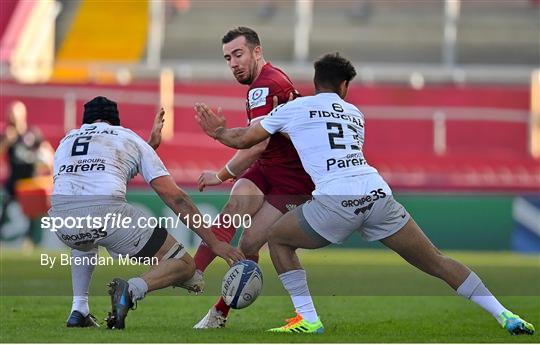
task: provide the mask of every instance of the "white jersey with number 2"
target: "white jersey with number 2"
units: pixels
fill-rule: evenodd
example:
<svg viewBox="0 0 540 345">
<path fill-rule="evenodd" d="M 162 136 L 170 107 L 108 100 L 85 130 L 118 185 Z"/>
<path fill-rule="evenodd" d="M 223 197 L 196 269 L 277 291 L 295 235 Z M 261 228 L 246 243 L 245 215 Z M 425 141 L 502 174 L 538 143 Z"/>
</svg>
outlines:
<svg viewBox="0 0 540 345">
<path fill-rule="evenodd" d="M 357 107 L 344 101 L 335 93 L 320 93 L 316 95 L 298 98 L 275 109 L 261 121 L 262 127 L 271 134 L 282 132 L 289 136 L 298 152 L 304 168 L 316 185 L 315 195 L 319 193 L 322 186 L 330 182 L 335 182 L 340 179 L 378 172 L 366 162 L 362 150 L 364 139 L 364 117 Z"/>
<path fill-rule="evenodd" d="M 140 172 L 147 183 L 158 177 L 169 174 L 156 152 L 134 132 L 126 128 L 99 122 L 91 124 L 84 124 L 78 129 L 70 131 L 61 141 L 54 157 L 54 186 L 53 195 L 59 195 L 74 196 L 78 195 L 91 196 L 104 196 L 125 197 L 127 182 Z"/>
</svg>

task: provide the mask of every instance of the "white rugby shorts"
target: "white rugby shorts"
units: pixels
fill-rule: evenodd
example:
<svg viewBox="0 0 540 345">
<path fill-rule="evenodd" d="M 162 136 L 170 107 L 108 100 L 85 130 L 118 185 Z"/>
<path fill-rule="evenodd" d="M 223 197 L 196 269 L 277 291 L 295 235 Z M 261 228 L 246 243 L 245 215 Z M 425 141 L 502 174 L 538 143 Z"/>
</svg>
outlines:
<svg viewBox="0 0 540 345">
<path fill-rule="evenodd" d="M 317 189 L 314 194 L 313 199 L 303 204 L 299 213 L 299 222 L 304 231 L 308 233 L 315 233 L 332 243 L 338 244 L 342 243 L 355 231 L 360 232 L 363 238 L 368 241 L 380 240 L 393 234 L 402 228 L 410 219 L 410 215 L 402 205 L 393 198 L 391 189 L 377 172 L 365 175 L 343 178 L 330 182 Z"/>
<path fill-rule="evenodd" d="M 148 219 L 148 214 L 136 207 L 125 202 L 81 207 L 77 208 L 75 203 L 70 209 L 53 207 L 49 211 L 49 217 L 72 217 L 76 219 L 80 217 L 84 218 L 88 216 L 101 218 L 103 223 L 107 214 L 131 218 L 131 224 L 125 228 L 118 224 L 114 223 L 110 220 L 103 228 L 89 228 L 85 226 L 83 228 L 65 227 L 57 229 L 56 234 L 61 241 L 70 247 L 82 251 L 88 251 L 99 246 L 105 247 L 113 257 L 128 255 L 132 257 L 151 257 L 160 249 L 168 234 L 164 228 L 139 227 L 137 219 L 142 218 Z M 186 252 L 183 246 L 180 242 L 180 252 L 175 252 L 175 257 L 182 257 Z"/>
</svg>

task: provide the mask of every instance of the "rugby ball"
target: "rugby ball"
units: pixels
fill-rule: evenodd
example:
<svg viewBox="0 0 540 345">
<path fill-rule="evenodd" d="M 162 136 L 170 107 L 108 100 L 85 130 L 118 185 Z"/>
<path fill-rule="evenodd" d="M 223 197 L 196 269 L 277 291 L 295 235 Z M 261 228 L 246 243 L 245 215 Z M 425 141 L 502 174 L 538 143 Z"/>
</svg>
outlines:
<svg viewBox="0 0 540 345">
<path fill-rule="evenodd" d="M 234 309 L 242 309 L 252 304 L 259 295 L 262 289 L 263 281 L 262 273 L 258 264 L 251 260 L 242 260 L 233 265 L 225 275 L 222 282 L 222 297 L 227 305 Z"/>
</svg>

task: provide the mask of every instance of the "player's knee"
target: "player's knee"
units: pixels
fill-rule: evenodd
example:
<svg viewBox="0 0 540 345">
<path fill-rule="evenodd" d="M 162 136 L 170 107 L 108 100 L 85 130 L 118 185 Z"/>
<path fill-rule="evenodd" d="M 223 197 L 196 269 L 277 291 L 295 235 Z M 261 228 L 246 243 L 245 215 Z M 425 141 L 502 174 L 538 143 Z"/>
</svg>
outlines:
<svg viewBox="0 0 540 345">
<path fill-rule="evenodd" d="M 273 231 L 271 230 L 268 236 L 268 243 L 269 247 L 276 247 L 282 244 L 283 243 L 282 238 L 282 236 L 277 231 Z"/>
<path fill-rule="evenodd" d="M 439 250 L 435 248 L 435 250 L 429 261 L 428 269 L 430 274 L 437 277 L 442 277 L 447 270 L 447 265 L 450 261 L 451 259 L 443 254 Z"/>
<path fill-rule="evenodd" d="M 223 214 L 235 215 L 236 214 L 242 215 L 244 214 L 245 204 L 239 197 L 231 197 L 227 203 L 224 207 L 222 211 Z"/>
<path fill-rule="evenodd" d="M 268 248 L 271 252 L 276 250 L 277 246 L 278 246 L 276 241 L 274 237 L 271 236 L 273 235 L 269 235 L 267 243 L 268 243 Z"/>
<path fill-rule="evenodd" d="M 245 229 L 239 242 L 239 247 L 242 252 L 246 255 L 257 255 L 261 246 L 261 242 L 265 243 L 256 236 L 253 232 Z"/>
</svg>

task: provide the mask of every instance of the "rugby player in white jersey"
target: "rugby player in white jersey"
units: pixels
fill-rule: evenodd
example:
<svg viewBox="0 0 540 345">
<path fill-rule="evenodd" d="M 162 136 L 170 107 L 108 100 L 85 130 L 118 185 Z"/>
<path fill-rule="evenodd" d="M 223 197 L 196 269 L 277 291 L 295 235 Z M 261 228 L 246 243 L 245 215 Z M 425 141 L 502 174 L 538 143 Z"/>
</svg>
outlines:
<svg viewBox="0 0 540 345">
<path fill-rule="evenodd" d="M 125 327 L 125 318 L 130 309 L 149 292 L 170 286 L 179 286 L 189 288 L 189 282 L 195 271 L 194 261 L 181 244 L 162 227 L 151 228 L 145 225 L 149 217 L 141 210 L 127 203 L 125 195 L 128 181 L 139 173 L 167 205 L 185 222 L 187 218 L 200 213 L 187 194 L 177 186 L 153 148 L 132 131 L 121 126 L 116 103 L 100 95 L 85 104 L 82 125 L 79 129 L 71 130 L 61 141 L 54 156 L 54 188 L 49 213 L 50 217 L 82 219 L 91 219 L 93 225 L 98 220 L 102 225 L 95 227 L 84 221 L 74 227 L 62 226 L 54 230 L 61 241 L 72 248 L 72 256 L 84 264 L 71 266 L 74 301 L 71 313 L 67 323 L 67 327 L 85 327 L 97 325 L 94 318 L 89 314 L 88 291 L 91 275 L 95 265 L 88 263 L 92 257 L 96 257 L 98 246 L 104 246 L 113 257 L 126 256 L 145 262 L 157 263 L 139 277 L 134 277 L 128 280 L 116 278 L 109 284 L 112 306 L 107 322 L 109 328 L 121 329 Z M 209 228 L 195 226 L 195 221 L 188 224 L 212 249 L 215 253 L 230 263 L 243 258 L 241 252 L 224 242 L 218 241 Z M 156 119 L 159 132 L 164 113 L 162 109 Z M 129 223 L 112 222 L 113 215 L 117 218 L 129 219 Z"/>
<path fill-rule="evenodd" d="M 274 332 L 305 333 L 320 333 L 325 330 L 318 316 L 308 289 L 306 275 L 295 252 L 297 248 L 314 249 L 345 241 L 353 232 L 358 231 L 368 241 L 378 240 L 401 256 L 411 264 L 431 275 L 442 279 L 460 295 L 474 302 L 487 311 L 506 329 L 512 334 L 534 334 L 534 327 L 501 305 L 475 273 L 462 264 L 444 255 L 432 244 L 402 205 L 393 198 L 391 189 L 375 169 L 368 164 L 364 158 L 362 148 L 364 141 L 364 116 L 355 106 L 344 101 L 350 82 L 357 73 L 350 62 L 337 54 L 327 54 L 315 63 L 315 96 L 299 98 L 277 108 L 258 123 L 246 128 L 227 129 L 224 117 L 202 104 L 196 104 L 197 120 L 206 133 L 229 147 L 246 149 L 279 132 L 287 134 L 298 152 L 303 165 L 316 186 L 312 200 L 282 216 L 270 229 L 269 248 L 274 266 L 284 287 L 289 292 L 298 316 L 288 320 L 287 325 L 269 330 Z"/>
</svg>

